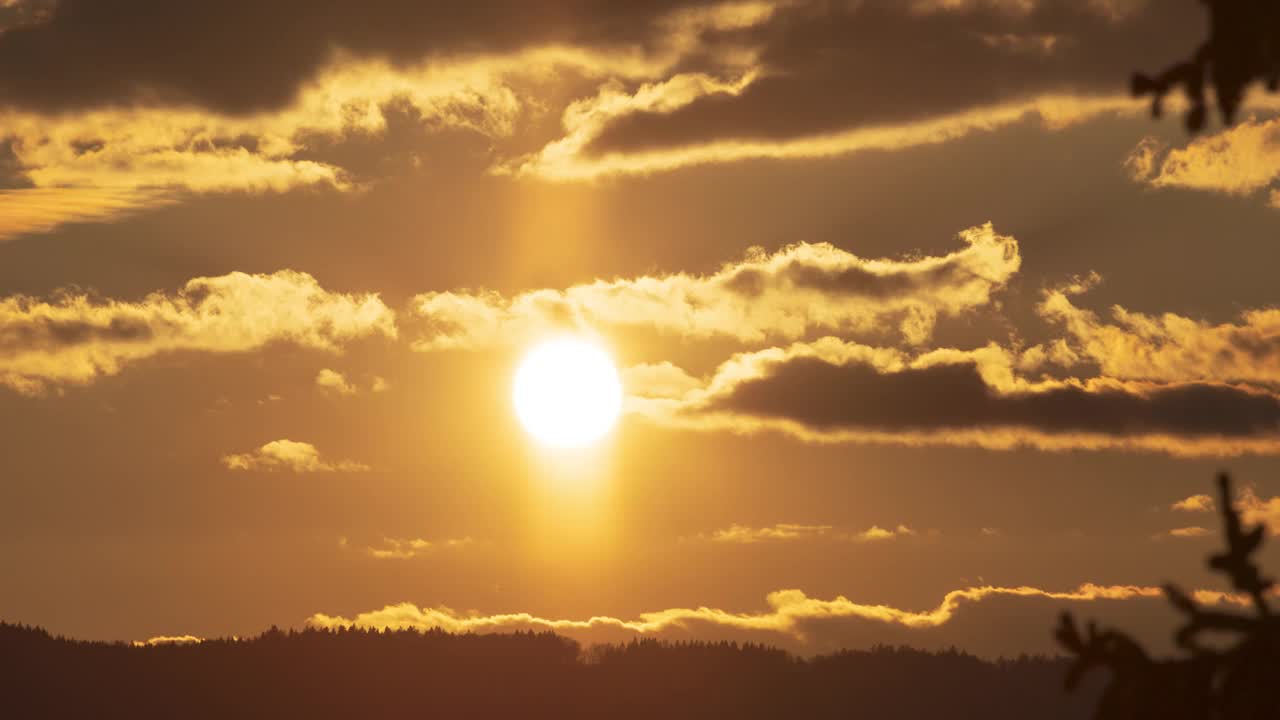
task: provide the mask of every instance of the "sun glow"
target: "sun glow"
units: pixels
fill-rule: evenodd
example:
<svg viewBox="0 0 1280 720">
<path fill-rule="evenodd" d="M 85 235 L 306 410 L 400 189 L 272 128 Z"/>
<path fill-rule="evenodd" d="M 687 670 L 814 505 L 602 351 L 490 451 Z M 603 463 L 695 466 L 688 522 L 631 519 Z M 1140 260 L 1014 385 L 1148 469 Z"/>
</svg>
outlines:
<svg viewBox="0 0 1280 720">
<path fill-rule="evenodd" d="M 606 435 L 616 422 L 622 406 L 622 388 L 618 373 L 609 354 L 599 346 L 577 338 L 567 337 L 545 342 L 530 350 L 521 361 L 514 380 L 513 399 L 517 416 L 525 429 L 541 443 L 558 448 L 576 448 L 588 445 Z"/>
</svg>

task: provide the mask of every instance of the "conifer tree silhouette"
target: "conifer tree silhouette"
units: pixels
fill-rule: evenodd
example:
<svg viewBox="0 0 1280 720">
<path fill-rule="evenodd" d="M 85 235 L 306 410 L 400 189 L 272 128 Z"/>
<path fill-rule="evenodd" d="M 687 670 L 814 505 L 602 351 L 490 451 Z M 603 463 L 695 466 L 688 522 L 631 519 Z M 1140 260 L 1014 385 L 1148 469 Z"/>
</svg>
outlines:
<svg viewBox="0 0 1280 720">
<path fill-rule="evenodd" d="M 1055 634 L 1060 644 L 1076 657 L 1065 679 L 1069 690 L 1074 689 L 1086 673 L 1097 667 L 1111 670 L 1110 682 L 1101 694 L 1095 713 L 1096 720 L 1183 719 L 1257 720 L 1280 717 L 1280 620 L 1272 613 L 1266 593 L 1274 583 L 1263 576 L 1253 557 L 1264 541 L 1264 526 L 1245 527 L 1233 504 L 1230 478 L 1224 473 L 1218 479 L 1227 551 L 1210 556 L 1208 567 L 1229 577 L 1233 590 L 1248 597 L 1252 612 L 1242 613 L 1202 608 L 1192 596 L 1171 583 L 1164 588 L 1168 600 L 1185 618 L 1174 639 L 1185 656 L 1170 660 L 1155 660 L 1132 638 L 1119 630 L 1099 630 L 1091 621 L 1082 634 L 1071 613 L 1064 613 Z M 1227 637 L 1229 644 L 1206 644 L 1206 636 Z"/>
</svg>

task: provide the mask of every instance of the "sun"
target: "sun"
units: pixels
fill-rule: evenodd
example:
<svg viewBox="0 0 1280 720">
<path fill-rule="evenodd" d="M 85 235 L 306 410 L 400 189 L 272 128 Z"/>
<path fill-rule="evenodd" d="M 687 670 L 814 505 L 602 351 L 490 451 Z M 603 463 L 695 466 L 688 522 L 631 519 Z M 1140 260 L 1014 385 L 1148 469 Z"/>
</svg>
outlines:
<svg viewBox="0 0 1280 720">
<path fill-rule="evenodd" d="M 612 359 L 602 347 L 572 336 L 543 341 L 524 356 L 515 375 L 513 387 L 513 400 L 517 416 L 525 429 L 541 443 L 558 448 L 578 448 L 591 444 L 606 435 L 617 421 L 622 406 L 622 385 Z"/>
</svg>

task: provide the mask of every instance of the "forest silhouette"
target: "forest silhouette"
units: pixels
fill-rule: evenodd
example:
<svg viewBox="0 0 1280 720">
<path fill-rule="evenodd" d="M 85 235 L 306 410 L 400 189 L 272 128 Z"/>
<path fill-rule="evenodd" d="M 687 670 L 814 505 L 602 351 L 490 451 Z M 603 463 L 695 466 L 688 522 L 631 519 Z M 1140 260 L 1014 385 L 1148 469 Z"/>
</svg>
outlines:
<svg viewBox="0 0 1280 720">
<path fill-rule="evenodd" d="M 426 717 L 615 718 L 874 718 L 881 720 L 942 717 L 993 720 L 1065 720 L 1090 716 L 1102 677 L 1070 696 L 1062 684 L 1068 661 L 1041 657 L 989 661 L 955 650 L 935 653 L 887 646 L 802 659 L 775 648 L 751 644 L 635 640 L 629 644 L 582 647 L 575 641 L 551 633 L 451 634 L 443 631 L 271 630 L 255 638 L 140 647 L 60 638 L 36 628 L 0 623 L 0 717 L 169 718 L 422 718 Z"/>
</svg>

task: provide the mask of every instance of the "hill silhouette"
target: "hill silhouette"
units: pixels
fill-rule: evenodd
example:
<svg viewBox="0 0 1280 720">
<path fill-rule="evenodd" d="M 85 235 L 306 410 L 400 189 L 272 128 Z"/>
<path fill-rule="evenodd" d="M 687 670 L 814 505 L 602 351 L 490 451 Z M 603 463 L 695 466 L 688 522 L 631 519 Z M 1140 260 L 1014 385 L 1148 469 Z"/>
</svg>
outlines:
<svg viewBox="0 0 1280 720">
<path fill-rule="evenodd" d="M 38 628 L 0 623 L 0 716 L 18 718 L 55 717 L 134 718 L 421 718 L 425 717 L 618 718 L 894 718 L 1071 719 L 1088 717 L 1105 678 L 1066 695 L 1062 684 L 1068 661 L 1034 656 L 991 662 L 955 650 L 935 653 L 903 648 L 880 647 L 803 659 L 760 644 L 642 641 L 583 649 L 574 641 L 551 633 L 458 635 L 442 632 L 339 630 L 269 631 L 252 639 L 141 647 L 58 638 Z"/>
</svg>

